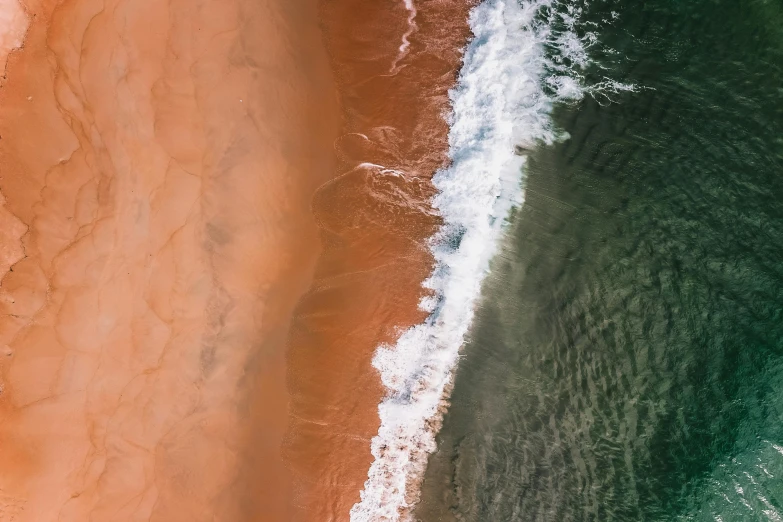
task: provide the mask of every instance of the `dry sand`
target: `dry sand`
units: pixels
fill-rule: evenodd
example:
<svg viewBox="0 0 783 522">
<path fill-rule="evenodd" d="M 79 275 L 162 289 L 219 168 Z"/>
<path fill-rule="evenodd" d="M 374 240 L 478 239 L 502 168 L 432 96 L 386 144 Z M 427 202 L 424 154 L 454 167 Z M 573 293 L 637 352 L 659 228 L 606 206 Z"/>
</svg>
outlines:
<svg viewBox="0 0 783 522">
<path fill-rule="evenodd" d="M 319 243 L 310 208 L 313 190 L 333 176 L 333 143 L 337 128 L 336 100 L 317 24 L 314 0 L 25 0 L 29 27 L 23 49 L 11 54 L 0 94 L 0 387 L 0 522 L 282 521 L 290 519 L 290 480 L 279 451 L 287 419 L 284 349 L 291 311 L 310 281 Z M 1 0 L 0 26 L 22 11 Z M 0 54 L 16 45 L 20 32 L 0 37 Z"/>
</svg>

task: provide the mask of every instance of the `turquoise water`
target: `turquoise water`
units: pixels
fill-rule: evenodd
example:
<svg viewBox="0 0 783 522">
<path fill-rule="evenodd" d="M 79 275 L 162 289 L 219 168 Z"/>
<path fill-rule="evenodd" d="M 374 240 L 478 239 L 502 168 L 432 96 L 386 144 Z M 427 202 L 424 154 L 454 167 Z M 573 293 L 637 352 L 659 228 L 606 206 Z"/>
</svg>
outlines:
<svg viewBox="0 0 783 522">
<path fill-rule="evenodd" d="M 649 0 L 642 2 L 593 2 L 586 10 L 586 21 L 615 20 L 597 32 L 601 44 L 591 49 L 595 63 L 585 74 L 587 83 L 609 77 L 644 89 L 593 98 L 555 108 L 554 121 L 572 137 L 561 143 L 535 149 L 526 173 L 526 203 L 511 219 L 504 244 L 485 283 L 482 301 L 458 370 L 451 406 L 429 465 L 418 515 L 422 521 L 783 521 L 783 3 L 779 0 Z"/>
</svg>

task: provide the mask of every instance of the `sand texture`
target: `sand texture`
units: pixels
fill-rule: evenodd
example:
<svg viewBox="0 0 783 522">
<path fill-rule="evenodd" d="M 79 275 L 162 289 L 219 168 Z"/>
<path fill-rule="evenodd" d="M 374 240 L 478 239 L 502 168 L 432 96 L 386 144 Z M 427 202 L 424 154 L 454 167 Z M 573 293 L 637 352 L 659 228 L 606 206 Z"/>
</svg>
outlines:
<svg viewBox="0 0 783 522">
<path fill-rule="evenodd" d="M 279 452 L 287 421 L 285 349 L 292 308 L 309 285 L 320 243 L 310 208 L 314 190 L 333 176 L 333 145 L 337 130 L 337 100 L 317 24 L 317 10 L 311 0 L 28 0 L 22 12 L 0 3 L 0 26 L 21 12 L 29 22 L 23 48 L 11 53 L 0 93 L 0 522 L 115 522 L 280 521 L 290 519 L 290 480 Z M 0 39 L 0 55 L 21 37 L 11 33 Z"/>
</svg>

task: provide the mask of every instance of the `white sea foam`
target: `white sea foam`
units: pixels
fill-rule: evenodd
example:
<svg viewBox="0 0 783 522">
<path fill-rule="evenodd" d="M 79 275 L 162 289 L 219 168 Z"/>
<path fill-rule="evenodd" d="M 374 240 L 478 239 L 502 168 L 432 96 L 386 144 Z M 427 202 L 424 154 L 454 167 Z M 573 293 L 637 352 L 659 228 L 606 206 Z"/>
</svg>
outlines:
<svg viewBox="0 0 783 522">
<path fill-rule="evenodd" d="M 394 61 L 391 66 L 391 72 L 392 74 L 396 73 L 399 69 L 398 63 L 407 56 L 410 48 L 410 38 L 416 29 L 416 25 L 415 21 L 417 13 L 416 7 L 413 0 L 403 0 L 404 7 L 408 13 L 407 20 L 407 28 L 401 39 L 401 43 L 398 49 L 398 53 Z"/>
<path fill-rule="evenodd" d="M 562 0 L 486 0 L 471 11 L 470 22 L 474 37 L 467 49 L 457 86 L 450 94 L 453 112 L 450 118 L 449 151 L 452 165 L 436 174 L 434 182 L 439 192 L 432 202 L 445 221 L 430 243 L 436 262 L 432 275 L 423 285 L 434 293 L 419 306 L 430 314 L 426 322 L 405 331 L 395 346 L 380 346 L 373 360 L 388 394 L 379 406 L 381 425 L 370 446 L 374 459 L 360 501 L 351 509 L 352 522 L 410 521 L 412 506 L 418 501 L 420 483 L 447 405 L 459 352 L 472 321 L 481 285 L 510 209 L 523 201 L 522 177 L 526 153 L 535 146 L 565 138 L 553 126 L 549 115 L 554 101 L 579 99 L 586 91 L 581 82 L 580 69 L 588 65 L 587 48 L 596 41 L 592 32 L 578 36 L 574 29 L 582 12 Z"/>
</svg>

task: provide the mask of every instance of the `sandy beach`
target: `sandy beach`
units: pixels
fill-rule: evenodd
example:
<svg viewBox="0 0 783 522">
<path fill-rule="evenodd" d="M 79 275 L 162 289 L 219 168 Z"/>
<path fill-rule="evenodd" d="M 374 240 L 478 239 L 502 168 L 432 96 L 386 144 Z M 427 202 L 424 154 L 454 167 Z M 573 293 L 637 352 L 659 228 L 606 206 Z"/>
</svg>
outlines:
<svg viewBox="0 0 783 522">
<path fill-rule="evenodd" d="M 310 207 L 315 189 L 334 176 L 332 147 L 338 127 L 337 100 L 318 28 L 315 1 L 227 1 L 67 0 L 60 2 L 30 0 L 24 5 L 29 23 L 23 48 L 11 53 L 0 93 L 0 190 L 1 194 L 0 371 L 0 519 L 14 522 L 157 521 L 282 521 L 290 518 L 291 481 L 279 451 L 288 419 L 285 347 L 292 308 L 310 283 L 320 244 Z M 13 35 L 0 41 L 6 47 L 15 47 Z"/>
<path fill-rule="evenodd" d="M 7 28 L 0 50 L 12 50 L 0 92 L 0 243 L 0 462 L 0 519 L 18 522 L 149 521 L 348 521 L 372 464 L 370 441 L 379 428 L 378 405 L 386 393 L 371 362 L 378 346 L 395 343 L 403 331 L 427 317 L 418 305 L 434 261 L 427 242 L 441 222 L 431 205 L 434 173 L 447 164 L 449 98 L 469 33 L 467 14 L 473 2 L 340 0 L 159 2 L 120 0 L 30 1 L 22 5 L 5 0 Z"/>
</svg>

